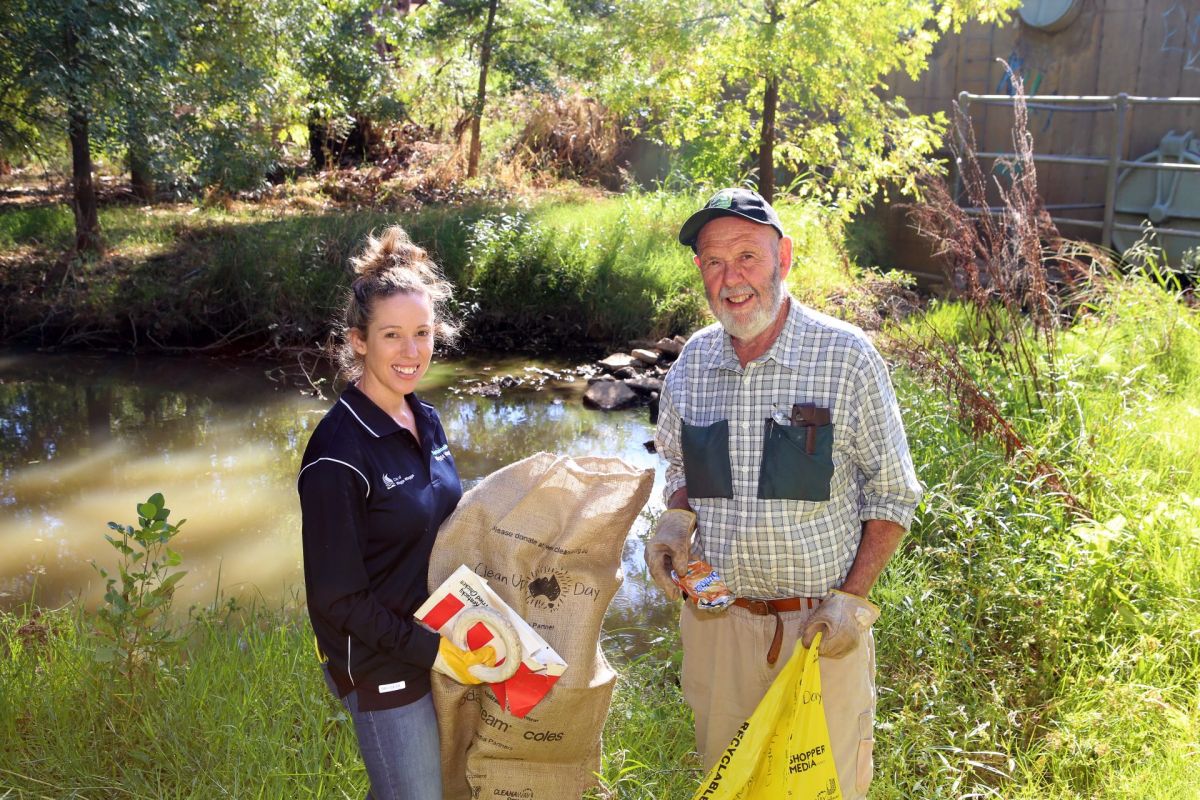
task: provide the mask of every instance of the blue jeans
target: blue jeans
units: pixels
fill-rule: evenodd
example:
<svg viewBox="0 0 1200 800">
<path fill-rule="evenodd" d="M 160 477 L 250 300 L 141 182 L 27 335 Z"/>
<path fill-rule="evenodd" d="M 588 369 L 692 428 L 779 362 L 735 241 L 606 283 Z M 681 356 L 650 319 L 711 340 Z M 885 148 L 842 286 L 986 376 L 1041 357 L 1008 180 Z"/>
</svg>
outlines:
<svg viewBox="0 0 1200 800">
<path fill-rule="evenodd" d="M 442 790 L 439 734 L 431 693 L 411 704 L 397 708 L 377 711 L 359 711 L 356 692 L 352 692 L 344 698 L 339 698 L 351 717 L 370 783 L 367 800 L 442 800 Z M 326 671 L 326 682 L 333 689 L 333 684 Z"/>
</svg>

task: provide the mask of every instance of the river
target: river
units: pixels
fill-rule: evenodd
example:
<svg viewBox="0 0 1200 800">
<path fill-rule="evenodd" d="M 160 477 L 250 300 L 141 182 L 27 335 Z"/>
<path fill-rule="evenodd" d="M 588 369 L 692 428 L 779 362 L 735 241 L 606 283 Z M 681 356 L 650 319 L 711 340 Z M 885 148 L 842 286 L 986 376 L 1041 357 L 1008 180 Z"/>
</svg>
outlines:
<svg viewBox="0 0 1200 800">
<path fill-rule="evenodd" d="M 319 384 L 323 396 L 316 396 L 301 365 L 181 358 L 6 352 L 0 353 L 0 608 L 15 608 L 29 602 L 53 608 L 77 599 L 93 607 L 103 595 L 103 582 L 91 562 L 112 568 L 117 554 L 106 541 L 107 522 L 136 523 L 135 505 L 156 492 L 163 492 L 173 520 L 187 520 L 174 544 L 188 573 L 178 586 L 175 606 L 179 611 L 233 598 L 244 605 L 292 606 L 303 602 L 299 511 L 294 479 L 304 445 L 334 396 L 326 383 Z M 419 394 L 439 409 L 464 484 L 469 487 L 500 467 L 542 450 L 569 455 L 617 455 L 635 466 L 656 470 L 655 492 L 627 539 L 623 560 L 626 579 L 609 612 L 606 628 L 614 631 L 648 628 L 670 623 L 670 604 L 664 604 L 646 577 L 640 548 L 652 516 L 661 510 L 662 462 L 643 445 L 653 434 L 646 408 L 605 413 L 583 407 L 584 378 L 563 375 L 566 365 L 510 360 L 459 359 L 434 363 Z M 524 383 L 490 398 L 465 391 L 469 384 L 507 375 Z M 551 380 L 534 368 L 559 371 L 561 378 Z"/>
</svg>

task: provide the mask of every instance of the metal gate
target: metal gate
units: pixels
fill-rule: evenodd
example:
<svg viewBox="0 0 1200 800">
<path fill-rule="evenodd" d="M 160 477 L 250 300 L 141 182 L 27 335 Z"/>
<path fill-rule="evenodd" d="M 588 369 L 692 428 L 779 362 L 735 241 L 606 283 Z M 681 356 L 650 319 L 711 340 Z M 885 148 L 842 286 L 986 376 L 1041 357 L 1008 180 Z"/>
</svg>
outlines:
<svg viewBox="0 0 1200 800">
<path fill-rule="evenodd" d="M 1131 108 L 1142 105 L 1192 106 L 1200 110 L 1200 97 L 1141 97 L 1123 93 L 1109 96 L 1077 96 L 1035 95 L 1026 98 L 1026 108 L 1072 113 L 1109 113 L 1113 116 L 1109 152 L 1105 155 L 1032 154 L 1035 162 L 1090 166 L 1106 170 L 1105 194 L 1103 203 L 1065 203 L 1045 206 L 1055 224 L 1100 229 L 1101 243 L 1106 246 L 1113 245 L 1113 231 L 1143 232 L 1143 226 L 1115 221 L 1118 179 L 1122 169 L 1139 169 L 1162 170 L 1179 174 L 1200 173 L 1200 164 L 1127 160 L 1121 154 Z M 958 95 L 960 109 L 969 121 L 971 104 L 1012 106 L 1016 99 L 1010 95 L 974 94 L 964 91 Z M 1200 246 L 1200 229 L 1157 227 L 1152 224 L 1154 232 L 1160 235 L 1180 236 L 1195 240 Z M 1103 209 L 1103 221 L 1055 215 L 1060 212 L 1085 209 Z M 1016 157 L 1012 152 L 983 151 L 975 153 L 978 158 L 999 159 Z M 1002 209 L 991 207 L 986 209 L 966 208 L 967 213 L 997 213 Z M 960 195 L 960 175 L 955 171 L 955 198 Z"/>
</svg>

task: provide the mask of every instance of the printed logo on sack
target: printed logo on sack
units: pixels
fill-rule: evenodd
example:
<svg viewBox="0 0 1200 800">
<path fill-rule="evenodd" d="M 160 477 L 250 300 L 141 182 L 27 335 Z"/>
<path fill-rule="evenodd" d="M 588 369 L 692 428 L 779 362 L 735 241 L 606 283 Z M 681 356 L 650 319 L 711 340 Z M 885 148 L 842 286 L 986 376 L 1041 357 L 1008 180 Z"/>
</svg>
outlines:
<svg viewBox="0 0 1200 800">
<path fill-rule="evenodd" d="M 381 478 L 385 488 L 389 490 L 413 480 L 416 474 L 411 474 L 406 476 L 393 478 L 384 473 L 383 473 Z"/>
<path fill-rule="evenodd" d="M 523 588 L 528 596 L 528 603 L 531 607 L 543 610 L 554 610 L 559 608 L 567 597 L 588 598 L 594 602 L 598 601 L 599 593 L 596 587 L 588 585 L 572 577 L 565 569 L 542 568 L 525 577 L 514 580 L 517 589 Z"/>
<path fill-rule="evenodd" d="M 543 610 L 554 610 L 560 606 L 564 595 L 570 595 L 574 587 L 574 582 L 565 570 L 549 568 L 542 568 L 523 579 L 524 587 L 529 597 L 529 605 L 535 608 Z"/>
</svg>

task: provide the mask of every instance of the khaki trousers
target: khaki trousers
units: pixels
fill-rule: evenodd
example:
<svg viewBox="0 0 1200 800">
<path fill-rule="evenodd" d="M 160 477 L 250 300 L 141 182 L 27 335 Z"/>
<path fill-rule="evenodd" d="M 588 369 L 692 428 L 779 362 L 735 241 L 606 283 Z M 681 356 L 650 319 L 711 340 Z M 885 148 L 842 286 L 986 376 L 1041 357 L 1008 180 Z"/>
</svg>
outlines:
<svg viewBox="0 0 1200 800">
<path fill-rule="evenodd" d="M 681 613 L 680 630 L 683 649 L 682 691 L 694 714 L 697 746 L 706 772 L 711 769 L 741 724 L 750 716 L 793 651 L 804 624 L 814 610 L 807 609 L 779 614 L 783 623 L 783 644 L 778 661 L 772 668 L 765 659 L 776 625 L 774 616 L 757 616 L 735 605 L 717 614 L 700 610 L 685 602 Z M 873 725 L 876 704 L 874 642 L 868 630 L 855 650 L 841 659 L 819 659 L 824 708 L 831 741 L 831 748 L 844 800 L 864 800 L 872 778 Z"/>
</svg>

